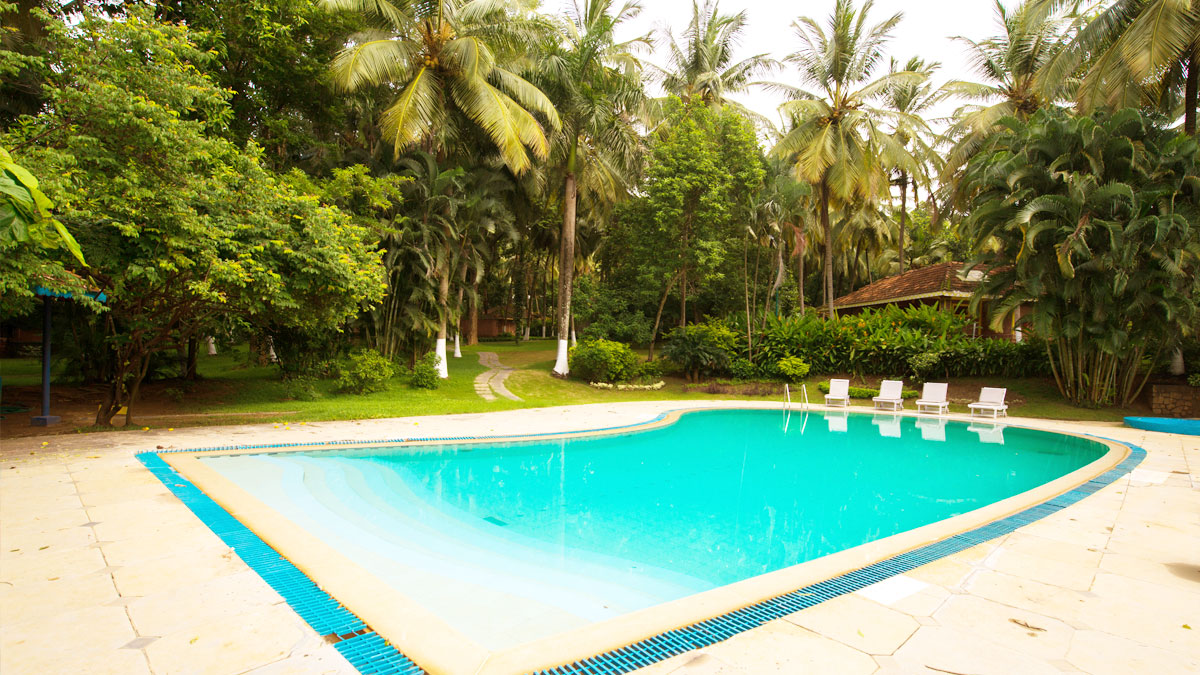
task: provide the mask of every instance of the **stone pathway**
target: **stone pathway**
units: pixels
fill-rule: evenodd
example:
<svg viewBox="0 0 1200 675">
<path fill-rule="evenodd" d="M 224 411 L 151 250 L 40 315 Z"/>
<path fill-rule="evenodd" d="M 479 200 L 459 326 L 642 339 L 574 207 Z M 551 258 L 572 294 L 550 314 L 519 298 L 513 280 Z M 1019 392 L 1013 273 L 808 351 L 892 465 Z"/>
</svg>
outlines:
<svg viewBox="0 0 1200 675">
<path fill-rule="evenodd" d="M 497 354 L 493 352 L 479 352 L 480 364 L 490 369 L 477 376 L 474 384 L 476 392 L 487 401 L 495 401 L 497 394 L 511 400 L 518 401 L 522 400 L 507 389 L 504 383 L 513 369 L 501 364 Z"/>
</svg>

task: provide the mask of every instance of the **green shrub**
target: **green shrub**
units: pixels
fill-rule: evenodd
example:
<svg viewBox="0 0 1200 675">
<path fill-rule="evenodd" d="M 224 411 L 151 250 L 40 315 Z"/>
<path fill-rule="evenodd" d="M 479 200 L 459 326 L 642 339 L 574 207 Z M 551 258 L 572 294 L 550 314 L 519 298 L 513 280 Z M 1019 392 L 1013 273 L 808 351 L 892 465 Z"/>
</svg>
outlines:
<svg viewBox="0 0 1200 675">
<path fill-rule="evenodd" d="M 569 368 L 572 373 L 588 382 L 603 382 L 608 383 L 628 381 L 639 374 L 639 358 L 627 345 L 604 339 L 597 339 L 581 342 L 569 352 Z"/>
<path fill-rule="evenodd" d="M 762 374 L 760 370 L 754 363 L 747 359 L 743 358 L 738 358 L 731 362 L 729 368 L 729 372 L 732 377 L 737 380 L 752 380 L 761 378 Z"/>
<path fill-rule="evenodd" d="M 738 336 L 729 328 L 719 323 L 695 324 L 677 328 L 669 335 L 664 350 L 665 357 L 682 368 L 690 381 L 697 382 L 702 374 L 717 375 L 726 373 L 737 350 Z"/>
<path fill-rule="evenodd" d="M 420 358 L 412 368 L 409 378 L 409 386 L 413 388 L 434 390 L 438 388 L 441 380 L 437 366 L 437 354 L 430 351 Z"/>
<path fill-rule="evenodd" d="M 366 349 L 361 349 L 349 355 L 347 364 L 341 371 L 338 381 L 339 390 L 359 394 L 370 393 L 386 389 L 388 382 L 396 373 L 396 369 L 393 363 L 374 350 Z"/>
<path fill-rule="evenodd" d="M 924 382 L 926 378 L 930 376 L 941 362 L 942 355 L 941 352 L 921 352 L 909 358 L 908 363 L 911 373 L 918 382 Z"/>
<path fill-rule="evenodd" d="M 1023 377 L 1049 374 L 1044 342 L 1032 339 L 1019 343 L 998 339 L 971 338 L 967 332 L 971 322 L 967 317 L 930 306 L 917 306 L 901 309 L 892 305 L 879 309 L 868 309 L 859 314 L 843 315 L 830 319 L 814 314 L 781 318 L 769 317 L 765 328 L 755 341 L 755 363 L 763 370 L 773 370 L 780 359 L 798 356 L 810 364 L 813 373 L 850 373 L 884 375 L 912 373 L 918 377 Z M 935 365 L 932 361 L 932 354 L 940 355 Z M 916 373 L 915 365 L 928 370 Z"/>
<path fill-rule="evenodd" d="M 319 399 L 321 395 L 320 391 L 316 388 L 317 378 L 309 376 L 298 375 L 289 377 L 284 380 L 285 395 L 288 399 L 302 401 L 311 401 Z"/>
<path fill-rule="evenodd" d="M 852 386 L 847 390 L 851 399 L 871 399 L 879 395 L 879 389 Z M 920 391 L 909 389 L 902 389 L 902 399 L 915 399 L 919 397 Z M 828 394 L 830 389 L 828 382 L 819 382 L 818 389 L 824 394 Z"/>
<path fill-rule="evenodd" d="M 1197 372 L 1190 375 L 1187 381 L 1190 386 L 1195 387 L 1200 387 L 1200 372 Z"/>
<path fill-rule="evenodd" d="M 792 383 L 796 383 L 802 381 L 809 373 L 811 366 L 799 357 L 789 356 L 779 360 L 776 365 L 776 370 L 780 373 L 783 378 Z"/>
<path fill-rule="evenodd" d="M 636 377 L 644 379 L 650 379 L 657 380 L 663 377 L 665 369 L 665 362 L 661 360 L 655 360 L 653 361 L 642 361 L 637 367 Z"/>
</svg>

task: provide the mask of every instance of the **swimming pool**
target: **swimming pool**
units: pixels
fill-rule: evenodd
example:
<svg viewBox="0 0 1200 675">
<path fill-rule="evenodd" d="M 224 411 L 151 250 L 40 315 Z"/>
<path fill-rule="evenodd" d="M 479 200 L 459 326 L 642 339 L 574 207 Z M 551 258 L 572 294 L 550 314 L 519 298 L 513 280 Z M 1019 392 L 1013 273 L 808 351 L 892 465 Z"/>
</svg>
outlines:
<svg viewBox="0 0 1200 675">
<path fill-rule="evenodd" d="M 591 636 L 590 644 L 608 644 L 620 636 L 649 635 L 795 588 L 805 569 L 829 576 L 822 565 L 836 559 L 852 568 L 885 555 L 869 549 L 887 540 L 897 552 L 940 537 L 926 530 L 992 505 L 998 516 L 1013 510 L 1004 501 L 1068 476 L 1112 453 L 1108 445 L 1078 437 L 1019 428 L 901 416 L 724 409 L 686 412 L 648 430 L 520 441 L 261 453 L 200 454 L 179 468 L 323 585 L 341 588 L 333 594 L 358 612 L 345 595 L 392 607 L 389 617 L 374 607 L 368 620 L 380 632 L 425 654 L 448 649 L 445 672 L 457 672 L 507 653 L 547 654 L 537 647 L 572 633 Z"/>
</svg>

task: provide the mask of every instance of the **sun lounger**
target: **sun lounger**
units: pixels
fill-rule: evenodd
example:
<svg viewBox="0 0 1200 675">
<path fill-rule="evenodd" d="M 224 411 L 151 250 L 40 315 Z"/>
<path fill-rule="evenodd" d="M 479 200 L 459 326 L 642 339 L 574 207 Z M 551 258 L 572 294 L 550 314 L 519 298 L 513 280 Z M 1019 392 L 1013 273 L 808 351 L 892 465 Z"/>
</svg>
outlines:
<svg viewBox="0 0 1200 675">
<path fill-rule="evenodd" d="M 849 406 L 849 380 L 845 379 L 830 379 L 830 392 L 824 396 L 826 405 L 833 405 L 840 400 L 840 405 L 845 406 Z"/>
<path fill-rule="evenodd" d="M 916 402 L 918 412 L 933 412 L 940 414 L 944 412 L 948 412 L 949 406 L 947 397 L 948 383 L 932 383 L 928 382 L 924 384 L 921 397 Z"/>
<path fill-rule="evenodd" d="M 1006 393 L 1006 388 L 999 388 L 983 387 L 978 401 L 968 405 L 972 417 L 979 416 L 989 416 L 994 419 L 1000 416 L 1007 416 L 1007 406 L 1004 402 Z"/>
<path fill-rule="evenodd" d="M 881 382 L 880 395 L 872 398 L 876 409 L 882 408 L 890 410 L 899 410 L 903 408 L 903 399 L 902 394 L 903 382 L 895 380 L 885 380 Z"/>
</svg>

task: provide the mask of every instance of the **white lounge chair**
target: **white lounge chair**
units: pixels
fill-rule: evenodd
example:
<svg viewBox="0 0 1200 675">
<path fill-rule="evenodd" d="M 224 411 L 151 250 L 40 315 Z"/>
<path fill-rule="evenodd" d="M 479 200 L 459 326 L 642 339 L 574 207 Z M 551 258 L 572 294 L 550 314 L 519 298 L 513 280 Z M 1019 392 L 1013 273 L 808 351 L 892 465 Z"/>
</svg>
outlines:
<svg viewBox="0 0 1200 675">
<path fill-rule="evenodd" d="M 902 394 L 903 386 L 903 382 L 895 380 L 882 380 L 880 388 L 880 395 L 872 398 L 876 409 L 883 408 L 891 410 L 899 410 L 903 408 L 903 398 Z"/>
<path fill-rule="evenodd" d="M 901 417 L 894 414 L 875 414 L 872 420 L 872 424 L 878 427 L 880 435 L 884 437 L 901 438 Z"/>
<path fill-rule="evenodd" d="M 942 417 L 933 418 L 925 417 L 915 419 L 915 425 L 921 431 L 922 439 L 928 441 L 945 442 L 947 419 Z"/>
<path fill-rule="evenodd" d="M 1006 388 L 1000 388 L 982 387 L 978 402 L 968 404 L 972 417 L 979 416 L 989 416 L 994 419 L 1000 416 L 1007 416 L 1007 406 L 1004 402 L 1006 394 Z"/>
<path fill-rule="evenodd" d="M 932 383 L 928 382 L 924 384 L 921 397 L 915 402 L 917 407 L 918 412 L 933 412 L 940 414 L 949 410 L 947 394 L 948 387 L 948 383 Z"/>
<path fill-rule="evenodd" d="M 825 395 L 825 405 L 832 405 L 839 400 L 842 406 L 849 406 L 849 379 L 831 379 L 829 385 L 830 389 L 829 393 Z"/>
</svg>

